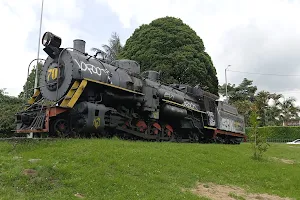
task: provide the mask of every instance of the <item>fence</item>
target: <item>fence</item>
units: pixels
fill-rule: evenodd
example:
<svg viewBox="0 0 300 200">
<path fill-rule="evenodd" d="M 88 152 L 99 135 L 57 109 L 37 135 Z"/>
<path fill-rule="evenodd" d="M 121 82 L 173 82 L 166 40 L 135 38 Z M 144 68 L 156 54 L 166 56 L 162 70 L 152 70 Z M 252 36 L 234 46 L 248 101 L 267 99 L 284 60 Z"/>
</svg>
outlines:
<svg viewBox="0 0 300 200">
<path fill-rule="evenodd" d="M 268 142 L 273 142 L 284 143 L 293 141 L 297 139 L 300 139 L 300 127 L 298 126 L 267 126 L 265 127 L 260 127 L 257 129 L 259 134 L 261 134 L 265 136 L 266 137 Z M 248 136 L 250 133 L 252 128 L 251 127 L 247 127 L 246 130 L 246 135 Z"/>
<path fill-rule="evenodd" d="M 271 138 L 267 138 L 266 141 L 269 143 L 285 143 L 295 141 L 292 139 L 282 139 L 278 138 L 280 139 Z M 245 142 L 249 143 L 255 141 L 253 140 L 246 139 L 248 140 Z"/>
</svg>

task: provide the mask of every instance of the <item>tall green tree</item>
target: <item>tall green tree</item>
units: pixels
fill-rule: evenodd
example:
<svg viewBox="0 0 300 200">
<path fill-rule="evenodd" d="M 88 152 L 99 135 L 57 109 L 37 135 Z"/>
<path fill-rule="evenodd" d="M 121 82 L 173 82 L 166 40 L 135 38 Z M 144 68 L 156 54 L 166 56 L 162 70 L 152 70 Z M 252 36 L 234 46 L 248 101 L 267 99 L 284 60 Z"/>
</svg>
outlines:
<svg viewBox="0 0 300 200">
<path fill-rule="evenodd" d="M 34 93 L 35 76 L 36 74 L 36 66 L 34 66 L 34 67 L 29 74 L 25 83 L 23 86 L 23 90 L 18 96 L 19 98 L 24 99 L 24 95 L 26 94 L 27 99 L 31 97 Z M 39 87 L 39 78 L 43 64 L 41 63 L 39 63 L 37 64 L 38 68 L 38 82 L 37 86 Z"/>
<path fill-rule="evenodd" d="M 250 118 L 251 107 L 255 106 L 257 109 L 256 113 L 259 119 L 259 126 L 272 126 L 276 125 L 278 126 L 282 125 L 288 121 L 295 119 L 299 120 L 300 107 L 295 105 L 296 99 L 292 98 L 285 99 L 282 103 L 280 100 L 285 97 L 281 94 L 271 93 L 267 91 L 261 91 L 257 92 L 257 86 L 252 85 L 253 81 L 246 78 L 244 78 L 242 82 L 238 85 L 232 84 L 229 83 L 227 87 L 228 95 L 229 99 L 229 103 L 237 107 L 240 114 L 244 115 L 245 119 L 246 126 L 250 125 Z M 224 84 L 221 86 L 219 86 L 219 93 L 225 96 L 225 91 L 226 85 Z"/>
<path fill-rule="evenodd" d="M 227 94 L 229 98 L 229 103 L 231 103 L 239 101 L 253 101 L 254 99 L 255 94 L 257 90 L 257 86 L 252 85 L 253 83 L 253 81 L 246 78 L 244 78 L 242 82 L 238 85 L 232 84 L 229 83 L 227 86 Z M 226 92 L 226 84 L 221 85 L 223 86 L 219 86 L 219 93 L 225 96 Z"/>
<path fill-rule="evenodd" d="M 165 17 L 154 20 L 149 24 L 144 24 L 137 28 L 132 35 L 127 41 L 120 55 L 120 58 L 135 60 L 140 63 L 142 71 L 151 70 L 162 71 L 162 75 L 161 78 L 163 83 L 186 83 L 193 86 L 198 84 L 203 88 L 212 93 L 218 95 L 218 82 L 216 70 L 210 57 L 205 51 L 205 48 L 202 39 L 186 24 L 180 19 L 172 17 Z"/>
<path fill-rule="evenodd" d="M 262 91 L 257 94 L 256 99 L 257 103 L 256 104 L 258 107 L 260 111 L 259 112 L 261 119 L 261 125 L 264 126 L 270 126 L 281 125 L 280 115 L 281 111 L 279 106 L 281 105 L 280 98 L 284 97 L 283 96 L 282 94 L 270 93 L 266 91 Z"/>
<path fill-rule="evenodd" d="M 244 119 L 246 127 L 250 125 L 250 120 L 251 108 L 254 104 L 254 103 L 248 100 L 243 100 L 241 101 L 237 101 L 232 103 L 232 105 L 236 107 L 238 110 L 239 114 L 243 115 L 244 117 Z"/>
<path fill-rule="evenodd" d="M 281 103 L 280 100 L 283 96 L 282 94 L 271 93 L 267 91 L 261 91 L 257 92 L 257 87 L 251 84 L 254 82 L 245 78 L 239 85 L 231 84 L 229 83 L 227 87 L 229 99 L 229 103 L 237 107 L 240 114 L 244 115 L 245 119 L 246 126 L 249 126 L 251 107 L 255 106 L 257 109 L 257 115 L 259 119 L 259 126 L 267 126 L 282 125 L 282 121 L 284 120 L 286 121 L 292 118 L 297 118 L 297 113 L 299 112 L 299 108 L 295 107 L 294 102 L 296 100 L 291 100 Z M 221 86 L 219 86 L 219 92 L 225 97 L 225 89 L 226 85 L 224 84 Z"/>
<path fill-rule="evenodd" d="M 6 94 L 5 89 L 0 89 L 0 137 L 5 137 L 10 136 L 13 132 L 11 131 L 15 129 L 15 113 L 19 111 L 22 107 L 23 103 L 23 100 L 16 97 L 12 97 Z"/>
<path fill-rule="evenodd" d="M 280 117 L 280 115 L 281 111 L 279 107 L 275 105 L 272 105 L 266 108 L 266 121 L 265 125 L 268 126 L 278 126 L 282 125 L 282 121 Z"/>
<path fill-rule="evenodd" d="M 285 123 L 289 120 L 294 119 L 299 119 L 299 114 L 298 114 L 300 111 L 300 107 L 295 105 L 296 99 L 292 97 L 291 98 L 285 99 L 279 106 L 281 111 L 280 116 L 283 121 L 283 123 Z"/>
<path fill-rule="evenodd" d="M 110 43 L 102 45 L 102 48 L 105 50 L 103 51 L 97 48 L 92 48 L 92 50 L 97 52 L 101 52 L 101 53 L 105 60 L 106 60 L 109 62 L 116 60 L 122 51 L 123 47 L 121 43 L 119 35 L 115 32 L 114 31 L 111 35 L 111 39 L 110 37 L 109 42 Z"/>
<path fill-rule="evenodd" d="M 260 121 L 260 126 L 266 126 L 269 118 L 267 118 L 267 114 L 270 114 L 268 113 L 267 113 L 269 109 L 269 102 L 271 99 L 271 94 L 267 91 L 260 91 L 255 97 L 255 103 L 258 110 L 257 112 L 261 120 Z"/>
<path fill-rule="evenodd" d="M 251 107 L 253 107 L 255 99 L 255 94 L 257 90 L 257 87 L 253 85 L 253 81 L 246 78 L 244 78 L 242 82 L 238 85 L 228 83 L 227 88 L 227 94 L 229 99 L 228 103 L 234 105 L 238 110 L 240 114 L 244 116 L 246 126 L 249 126 L 250 122 L 250 119 Z M 226 90 L 226 84 L 221 85 L 223 86 L 219 86 L 219 93 L 224 96 L 225 96 Z"/>
</svg>

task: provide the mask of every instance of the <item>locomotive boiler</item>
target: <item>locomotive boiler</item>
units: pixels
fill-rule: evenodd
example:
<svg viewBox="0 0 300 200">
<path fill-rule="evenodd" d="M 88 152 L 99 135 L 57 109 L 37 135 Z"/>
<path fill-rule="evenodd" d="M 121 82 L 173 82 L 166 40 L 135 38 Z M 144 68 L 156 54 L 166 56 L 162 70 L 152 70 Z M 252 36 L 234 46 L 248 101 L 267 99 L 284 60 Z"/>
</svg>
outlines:
<svg viewBox="0 0 300 200">
<path fill-rule="evenodd" d="M 85 50 L 85 41 L 77 39 L 73 41 L 73 47 L 67 48 L 61 48 L 61 38 L 47 31 L 43 36 L 42 43 L 48 56 L 42 67 L 39 79 L 39 86 L 24 110 L 16 114 L 16 133 L 25 133 L 46 134 L 52 137 L 86 137 L 93 136 L 106 137 L 117 136 L 122 138 L 163 141 L 196 142 L 215 142 L 239 144 L 245 137 L 244 117 L 238 114 L 237 109 L 225 102 L 219 101 L 217 96 L 205 91 L 198 86 L 193 87 L 187 84 L 163 84 L 160 80 L 160 72 L 152 71 L 146 71 L 142 72 L 139 63 L 133 60 L 116 60 L 109 63 L 95 55 L 89 55 Z"/>
</svg>

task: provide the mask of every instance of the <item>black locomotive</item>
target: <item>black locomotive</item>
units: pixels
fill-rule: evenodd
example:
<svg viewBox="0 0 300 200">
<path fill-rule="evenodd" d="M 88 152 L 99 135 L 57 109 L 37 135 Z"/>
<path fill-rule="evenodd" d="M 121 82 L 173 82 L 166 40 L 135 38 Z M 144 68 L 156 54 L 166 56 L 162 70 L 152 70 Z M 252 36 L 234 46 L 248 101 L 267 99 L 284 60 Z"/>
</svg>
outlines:
<svg viewBox="0 0 300 200">
<path fill-rule="evenodd" d="M 160 83 L 160 73 L 155 71 L 148 71 L 140 72 L 140 65 L 134 60 L 118 60 L 108 63 L 94 55 L 88 55 L 85 51 L 85 40 L 74 40 L 73 48 L 60 48 L 61 38 L 47 31 L 43 36 L 42 43 L 45 47 L 44 51 L 49 55 L 44 64 L 39 79 L 39 87 L 29 101 L 26 109 L 16 114 L 17 133 L 45 133 L 53 137 L 57 136 L 61 137 L 96 136 L 110 137 L 114 135 L 124 138 L 162 141 L 215 142 L 239 144 L 245 137 L 244 117 L 238 114 L 237 109 L 225 102 L 219 101 L 217 96 L 203 90 L 198 86 L 192 87 L 185 84 L 174 84 L 168 85 Z"/>
</svg>

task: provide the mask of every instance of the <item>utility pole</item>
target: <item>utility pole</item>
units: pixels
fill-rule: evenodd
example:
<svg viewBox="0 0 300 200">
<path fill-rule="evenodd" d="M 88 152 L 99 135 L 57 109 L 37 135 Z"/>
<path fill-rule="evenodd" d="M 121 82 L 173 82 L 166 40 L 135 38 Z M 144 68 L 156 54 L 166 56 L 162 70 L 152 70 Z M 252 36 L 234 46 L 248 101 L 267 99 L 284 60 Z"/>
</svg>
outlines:
<svg viewBox="0 0 300 200">
<path fill-rule="evenodd" d="M 225 79 L 226 85 L 225 92 L 226 100 L 228 103 L 228 99 L 227 88 L 228 83 L 227 82 L 227 69 L 232 65 L 228 65 L 225 69 Z"/>
<path fill-rule="evenodd" d="M 35 88 L 37 88 L 38 78 L 38 68 L 39 56 L 40 46 L 41 34 L 42 22 L 43 12 L 43 8 L 44 0 L 42 0 L 41 10 L 40 21 L 39 34 L 38 45 L 37 60 L 36 69 L 35 73 L 36 71 L 35 77 L 34 92 L 35 93 L 37 89 Z M 27 134 L 27 138 L 33 138 L 34 136 L 32 131 L 30 134 Z"/>
<path fill-rule="evenodd" d="M 268 107 L 266 105 L 264 108 L 264 122 L 266 127 L 267 125 L 267 117 L 266 113 L 268 113 L 266 111 Z"/>
<path fill-rule="evenodd" d="M 43 12 L 43 8 L 44 0 L 42 0 L 41 12 L 40 19 L 39 35 L 38 44 L 37 60 L 36 71 L 35 77 L 34 92 L 35 94 L 36 90 L 38 81 L 38 69 L 39 55 L 40 51 L 41 35 L 42 22 Z"/>
</svg>

